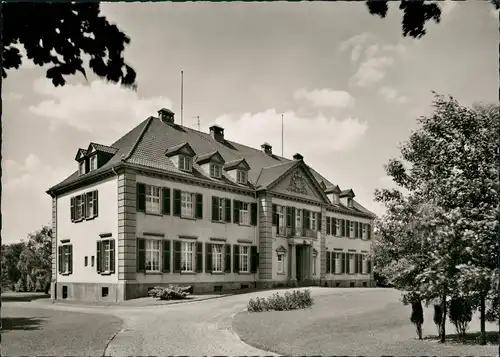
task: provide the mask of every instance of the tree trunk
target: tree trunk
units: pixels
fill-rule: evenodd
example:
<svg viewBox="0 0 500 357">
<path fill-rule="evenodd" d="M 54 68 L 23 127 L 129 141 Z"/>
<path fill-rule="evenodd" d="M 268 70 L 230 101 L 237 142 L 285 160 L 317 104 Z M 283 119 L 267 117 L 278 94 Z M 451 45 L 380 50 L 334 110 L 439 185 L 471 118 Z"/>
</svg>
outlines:
<svg viewBox="0 0 500 357">
<path fill-rule="evenodd" d="M 486 316 L 485 295 L 485 292 L 481 292 L 480 297 L 480 325 L 481 335 L 480 344 L 485 346 L 486 342 L 486 330 L 485 326 Z"/>
<path fill-rule="evenodd" d="M 441 322 L 440 341 L 441 343 L 445 343 L 446 337 L 446 326 L 445 328 L 446 322 L 447 307 L 446 304 L 446 295 L 443 295 L 442 298 L 442 318 Z"/>
</svg>

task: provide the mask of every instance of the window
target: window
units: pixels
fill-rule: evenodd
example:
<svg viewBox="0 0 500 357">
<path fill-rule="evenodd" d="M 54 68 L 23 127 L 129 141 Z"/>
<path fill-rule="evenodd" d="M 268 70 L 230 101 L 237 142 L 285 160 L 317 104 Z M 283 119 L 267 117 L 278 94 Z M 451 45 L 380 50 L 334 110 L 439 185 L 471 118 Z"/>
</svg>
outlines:
<svg viewBox="0 0 500 357">
<path fill-rule="evenodd" d="M 145 270 L 151 272 L 160 272 L 160 259 L 161 241 L 159 240 L 147 239 L 149 240 L 145 240 L 145 254 L 146 252 L 145 260 L 146 264 L 145 266 Z"/>
<path fill-rule="evenodd" d="M 70 274 L 72 271 L 72 245 L 68 244 L 66 244 L 59 247 L 59 272 L 62 274 Z"/>
<path fill-rule="evenodd" d="M 349 253 L 349 272 L 350 274 L 354 274 L 355 270 L 355 254 L 353 253 Z"/>
<path fill-rule="evenodd" d="M 219 221 L 225 221 L 224 217 L 225 215 L 225 199 L 223 198 L 218 198 L 218 213 Z"/>
<path fill-rule="evenodd" d="M 340 228 L 341 220 L 339 219 L 334 220 L 336 221 L 336 236 L 341 236 L 341 226 Z"/>
<path fill-rule="evenodd" d="M 296 212 L 296 218 L 295 223 L 296 231 L 296 235 L 299 236 L 301 235 L 301 230 L 302 226 L 301 221 L 302 210 L 301 209 L 297 209 Z"/>
<path fill-rule="evenodd" d="M 367 274 L 368 272 L 368 260 L 366 254 L 363 254 L 362 257 L 362 274 Z"/>
<path fill-rule="evenodd" d="M 93 256 L 91 256 L 91 267 L 94 267 L 95 261 L 95 257 Z"/>
<path fill-rule="evenodd" d="M 342 269 L 342 253 L 338 252 L 335 252 L 335 262 L 334 273 L 339 274 L 341 273 Z"/>
<path fill-rule="evenodd" d="M 316 275 L 317 274 L 316 270 L 317 272 L 317 267 L 316 269 L 317 263 L 317 257 L 315 254 L 313 257 L 313 275 Z"/>
<path fill-rule="evenodd" d="M 194 216 L 193 203 L 193 194 L 189 192 L 183 192 L 185 191 L 181 192 L 181 216 L 184 217 L 192 217 Z"/>
<path fill-rule="evenodd" d="M 145 185 L 145 196 L 146 206 L 145 208 L 147 213 L 155 213 L 159 214 L 161 212 L 160 207 L 160 187 L 153 186 L 149 185 Z"/>
<path fill-rule="evenodd" d="M 241 184 L 247 184 L 247 171 L 237 170 L 237 182 Z"/>
<path fill-rule="evenodd" d="M 212 245 L 212 268 L 213 272 L 222 272 L 223 270 L 222 264 L 223 250 L 223 245 L 219 244 L 216 244 Z"/>
<path fill-rule="evenodd" d="M 95 155 L 90 158 L 90 170 L 88 171 L 92 171 L 97 169 L 97 155 Z"/>
<path fill-rule="evenodd" d="M 76 207 L 75 214 L 75 220 L 80 220 L 84 218 L 84 208 L 85 206 L 84 195 L 80 195 L 75 197 L 75 209 Z"/>
<path fill-rule="evenodd" d="M 367 226 L 366 224 L 362 224 L 362 238 L 365 239 L 367 238 Z"/>
<path fill-rule="evenodd" d="M 316 230 L 317 228 L 316 221 L 317 223 L 317 213 L 315 212 L 311 212 L 310 227 L 311 230 Z"/>
<path fill-rule="evenodd" d="M 241 202 L 240 205 L 239 219 L 239 223 L 242 225 L 248 225 L 250 224 L 249 215 L 249 204 L 245 202 Z"/>
<path fill-rule="evenodd" d="M 180 155 L 179 158 L 179 170 L 191 172 L 192 170 L 192 163 L 191 158 L 183 155 Z"/>
<path fill-rule="evenodd" d="M 277 224 L 278 229 L 277 233 L 280 235 L 284 235 L 285 233 L 285 207 L 283 206 L 277 206 L 278 226 Z"/>
<path fill-rule="evenodd" d="M 111 240 L 102 240 L 100 246 L 100 250 L 98 253 L 98 259 L 101 259 L 101 265 L 103 265 L 99 267 L 99 272 L 103 273 L 107 273 L 112 271 L 111 267 L 112 261 L 110 260 L 114 259 L 114 255 L 112 255 L 112 253 Z"/>
<path fill-rule="evenodd" d="M 352 198 L 348 198 L 347 201 L 349 209 L 350 208 L 354 207 L 353 206 L 353 200 Z"/>
<path fill-rule="evenodd" d="M 278 254 L 278 258 L 277 273 L 281 274 L 284 273 L 284 259 L 285 255 L 281 253 L 282 254 Z"/>
<path fill-rule="evenodd" d="M 85 216 L 88 217 L 92 217 L 94 214 L 94 207 L 93 192 L 90 192 L 86 194 L 86 202 L 87 200 L 86 207 L 86 212 Z"/>
<path fill-rule="evenodd" d="M 210 176 L 213 177 L 217 178 L 221 178 L 221 166 L 217 164 L 210 164 Z"/>
<path fill-rule="evenodd" d="M 249 246 L 242 245 L 241 247 L 240 245 L 240 259 L 239 264 L 240 264 L 239 268 L 240 272 L 249 272 L 249 261 L 250 257 L 249 253 L 250 249 Z"/>
<path fill-rule="evenodd" d="M 85 174 L 85 162 L 84 160 L 80 162 L 79 165 L 79 174 L 81 175 Z"/>
<path fill-rule="evenodd" d="M 193 272 L 193 261 L 194 253 L 193 255 L 194 246 L 194 242 L 182 242 L 181 247 L 181 271 L 186 272 Z"/>
<path fill-rule="evenodd" d="M 88 266 L 88 256 L 85 256 L 84 259 L 84 265 L 85 267 Z"/>
<path fill-rule="evenodd" d="M 349 221 L 349 232 L 348 236 L 351 238 L 355 237 L 354 236 L 354 226 L 355 222 L 351 221 Z"/>
</svg>

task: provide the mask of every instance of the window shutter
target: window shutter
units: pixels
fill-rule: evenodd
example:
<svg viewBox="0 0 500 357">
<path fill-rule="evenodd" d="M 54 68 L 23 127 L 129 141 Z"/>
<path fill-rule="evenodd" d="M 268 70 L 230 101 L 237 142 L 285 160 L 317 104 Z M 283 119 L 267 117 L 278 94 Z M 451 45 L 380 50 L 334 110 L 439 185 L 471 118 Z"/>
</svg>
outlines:
<svg viewBox="0 0 500 357">
<path fill-rule="evenodd" d="M 231 199 L 227 198 L 224 200 L 225 208 L 225 212 L 226 218 L 225 216 L 225 221 L 229 223 L 231 222 Z"/>
<path fill-rule="evenodd" d="M 171 260 L 170 256 L 171 246 L 171 241 L 169 240 L 165 240 L 162 242 L 163 258 L 162 264 L 163 262 L 162 271 L 165 273 L 169 273 L 171 270 Z"/>
<path fill-rule="evenodd" d="M 180 273 L 181 271 L 181 241 L 174 241 L 174 273 Z"/>
<path fill-rule="evenodd" d="M 195 272 L 198 273 L 202 273 L 203 271 L 203 243 L 201 242 L 196 242 L 196 268 Z"/>
<path fill-rule="evenodd" d="M 212 255 L 212 244 L 208 243 L 205 243 L 205 272 L 208 273 L 212 273 L 213 269 Z"/>
<path fill-rule="evenodd" d="M 336 236 L 337 235 L 337 231 L 336 226 L 337 220 L 336 218 L 332 218 L 332 235 Z"/>
<path fill-rule="evenodd" d="M 137 272 L 145 272 L 145 262 L 146 258 L 145 245 L 145 240 L 138 237 L 137 242 Z M 99 257 L 97 257 L 98 261 L 98 265 L 99 263 Z"/>
<path fill-rule="evenodd" d="M 219 198 L 215 196 L 212 196 L 212 220 L 215 221 L 219 221 Z"/>
<path fill-rule="evenodd" d="M 257 224 L 257 218 L 258 208 L 257 203 L 253 202 L 255 203 L 251 203 L 251 225 L 256 226 Z"/>
<path fill-rule="evenodd" d="M 330 268 L 330 264 L 331 256 L 329 251 L 327 251 L 326 254 L 326 274 L 330 274 L 331 269 Z"/>
<path fill-rule="evenodd" d="M 272 225 L 276 226 L 277 224 L 277 207 L 274 203 L 272 206 Z"/>
<path fill-rule="evenodd" d="M 347 273 L 346 270 L 346 254 L 347 253 L 343 252 L 341 254 L 341 273 L 343 274 Z"/>
<path fill-rule="evenodd" d="M 321 212 L 318 212 L 317 215 L 317 230 L 320 231 L 322 230 L 322 216 Z"/>
<path fill-rule="evenodd" d="M 357 253 L 355 254 L 354 255 L 355 265 L 354 274 L 358 274 L 359 272 L 359 260 L 358 260 L 359 258 Z"/>
<path fill-rule="evenodd" d="M 327 216 L 326 219 L 326 234 L 329 235 L 331 234 L 331 218 Z"/>
<path fill-rule="evenodd" d="M 353 222 L 354 224 L 354 237 L 357 238 L 358 238 L 358 222 Z"/>
<path fill-rule="evenodd" d="M 111 240 L 110 241 L 110 273 L 113 274 L 115 273 L 115 240 L 113 239 Z"/>
<path fill-rule="evenodd" d="M 224 264 L 225 262 L 225 267 L 224 272 L 227 273 L 231 273 L 231 245 L 229 244 L 225 244 L 225 259 Z"/>
<path fill-rule="evenodd" d="M 286 206 L 286 227 L 291 227 L 292 223 L 292 211 L 291 207 Z"/>
<path fill-rule="evenodd" d="M 336 274 L 340 273 L 336 271 L 336 258 L 337 260 L 336 254 L 337 256 L 336 252 L 332 252 L 331 255 L 332 253 L 332 273 L 334 274 L 338 273 Z"/>
<path fill-rule="evenodd" d="M 58 249 L 58 271 L 61 275 L 63 268 L 63 249 L 62 251 L 63 246 L 59 246 Z"/>
<path fill-rule="evenodd" d="M 344 221 L 342 218 L 340 221 L 340 230 L 341 228 L 340 236 L 343 236 L 341 237 L 345 236 L 345 230 Z"/>
<path fill-rule="evenodd" d="M 368 233 L 368 240 L 372 239 L 371 238 L 371 225 L 369 224 L 367 225 Z"/>
<path fill-rule="evenodd" d="M 363 254 L 359 254 L 358 260 L 359 266 L 358 270 L 361 275 L 363 271 Z"/>
<path fill-rule="evenodd" d="M 194 218 L 201 219 L 203 218 L 203 195 L 199 193 L 197 193 L 196 196 L 196 217 Z"/>
<path fill-rule="evenodd" d="M 165 215 L 170 215 L 171 208 L 170 197 L 170 188 L 164 187 L 162 189 L 162 214 Z"/>
<path fill-rule="evenodd" d="M 233 200 L 233 223 L 239 223 L 239 218 L 240 202 L 236 200 Z"/>
<path fill-rule="evenodd" d="M 68 250 L 68 258 L 69 262 L 68 267 L 69 265 L 69 269 L 68 273 L 71 274 L 72 274 L 73 263 L 72 254 L 72 246 L 71 244 L 66 246 Z"/>
<path fill-rule="evenodd" d="M 94 217 L 97 217 L 98 215 L 98 191 L 96 190 L 94 191 L 93 192 L 92 198 L 93 200 L 93 213 Z"/>
<path fill-rule="evenodd" d="M 235 245 L 237 244 L 233 245 L 233 271 L 234 273 L 238 273 L 239 271 L 239 245 Z"/>
<path fill-rule="evenodd" d="M 173 215 L 176 216 L 180 216 L 181 214 L 181 190 L 175 189 L 173 191 L 174 200 Z"/>
<path fill-rule="evenodd" d="M 75 197 L 71 197 L 70 202 L 70 212 L 71 222 L 74 222 L 75 220 Z"/>
<path fill-rule="evenodd" d="M 251 254 L 250 269 L 250 273 L 254 274 L 255 273 L 257 272 L 258 263 L 258 259 L 257 246 L 253 245 L 251 247 Z"/>
<path fill-rule="evenodd" d="M 101 242 L 99 239 L 96 243 L 96 250 L 97 264 L 96 269 L 97 273 L 100 273 L 101 271 L 101 262 L 100 258 L 101 252 Z"/>
<path fill-rule="evenodd" d="M 84 207 L 83 218 L 87 219 L 88 218 L 91 216 L 88 214 L 88 210 L 87 208 L 89 203 L 92 199 L 93 192 L 89 192 L 85 194 L 82 194 L 81 197 L 82 198 L 84 203 Z"/>
<path fill-rule="evenodd" d="M 145 212 L 146 198 L 146 189 L 145 191 L 146 185 L 142 183 L 137 183 L 137 211 L 140 212 Z"/>
<path fill-rule="evenodd" d="M 304 209 L 303 212 L 304 215 L 303 220 L 303 227 L 307 229 L 311 228 L 310 227 L 310 213 L 309 211 Z"/>
</svg>

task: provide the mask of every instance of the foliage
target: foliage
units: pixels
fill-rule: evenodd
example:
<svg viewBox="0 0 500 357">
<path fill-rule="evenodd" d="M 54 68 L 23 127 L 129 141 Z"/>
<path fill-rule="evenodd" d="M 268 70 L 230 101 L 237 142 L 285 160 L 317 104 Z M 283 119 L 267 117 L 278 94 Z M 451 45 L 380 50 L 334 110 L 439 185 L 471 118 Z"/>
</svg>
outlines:
<svg viewBox="0 0 500 357">
<path fill-rule="evenodd" d="M 15 243 L 7 245 L 2 244 L 1 249 L 1 275 L 2 289 L 11 290 L 15 291 L 15 286 L 21 278 L 21 284 L 16 285 L 19 287 L 23 287 L 24 292 L 24 285 L 21 274 L 17 267 L 17 263 L 22 252 L 25 248 L 25 243 L 21 242 L 22 243 Z"/>
<path fill-rule="evenodd" d="M 443 313 L 442 309 L 440 305 L 433 305 L 434 309 L 433 321 L 435 324 L 437 328 L 438 333 L 439 337 L 441 333 L 440 331 L 440 327 L 442 323 L 443 317 Z"/>
<path fill-rule="evenodd" d="M 434 20 L 438 24 L 441 19 L 441 8 L 436 2 L 430 3 L 423 0 L 401 0 L 398 7 L 403 11 L 402 28 L 403 36 L 409 36 L 415 38 L 421 38 L 426 34 L 425 23 L 430 20 Z M 384 19 L 387 14 L 388 10 L 388 0 L 367 0 L 366 3 L 370 14 L 377 15 Z M 497 10 L 500 8 L 500 2 L 497 0 L 491 0 L 491 2 Z"/>
<path fill-rule="evenodd" d="M 424 320 L 424 315 L 423 313 L 422 302 L 419 300 L 412 302 L 411 307 L 412 305 L 412 313 L 410 317 L 410 320 L 416 327 L 418 337 L 421 341 L 422 337 L 422 327 Z"/>
<path fill-rule="evenodd" d="M 472 321 L 473 309 L 471 303 L 467 299 L 463 298 L 453 298 L 450 302 L 449 317 L 451 321 L 454 325 L 459 336 L 464 337 L 471 319 Z"/>
<path fill-rule="evenodd" d="M 170 285 L 165 288 L 158 286 L 155 287 L 148 292 L 148 296 L 156 298 L 160 300 L 178 300 L 190 298 L 188 297 L 191 286 L 184 287 L 180 287 L 176 285 Z"/>
<path fill-rule="evenodd" d="M 250 299 L 248 305 L 248 311 L 251 312 L 274 311 L 286 311 L 306 308 L 311 306 L 314 302 L 309 290 L 295 290 L 291 292 L 285 292 L 284 296 L 279 295 L 279 293 L 275 293 L 266 299 L 258 297 L 254 299 Z"/>
<path fill-rule="evenodd" d="M 52 80 L 53 86 L 63 86 L 66 82 L 64 76 L 73 75 L 78 71 L 86 78 L 83 59 L 88 57 L 88 66 L 99 77 L 114 83 L 120 83 L 125 86 L 135 88 L 136 72 L 124 62 L 123 55 L 126 45 L 130 43 L 130 39 L 113 24 L 109 23 L 105 17 L 100 15 L 99 3 L 81 2 L 50 3 L 46 2 L 7 2 L 2 4 L 3 22 L 2 77 L 7 78 L 7 71 L 13 68 L 17 69 L 21 66 L 23 59 L 18 47 L 23 46 L 26 51 L 27 58 L 38 66 L 53 65 L 46 71 L 46 77 Z"/>
</svg>

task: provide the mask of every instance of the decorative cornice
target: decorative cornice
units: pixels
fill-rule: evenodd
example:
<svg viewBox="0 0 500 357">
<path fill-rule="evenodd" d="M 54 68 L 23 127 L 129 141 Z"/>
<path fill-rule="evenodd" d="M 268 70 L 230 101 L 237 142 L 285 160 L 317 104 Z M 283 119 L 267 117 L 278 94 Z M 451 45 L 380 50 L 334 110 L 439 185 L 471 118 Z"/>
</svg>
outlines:
<svg viewBox="0 0 500 357">
<path fill-rule="evenodd" d="M 163 237 L 165 236 L 166 235 L 162 233 L 148 232 L 143 232 L 143 236 L 161 237 Z"/>
<path fill-rule="evenodd" d="M 179 238 L 182 239 L 186 239 L 197 240 L 198 238 L 198 236 L 188 235 L 179 235 Z"/>
<path fill-rule="evenodd" d="M 252 240 L 244 239 L 237 239 L 237 242 L 240 243 L 248 244 L 252 244 L 253 242 Z"/>
<path fill-rule="evenodd" d="M 102 233 L 98 235 L 102 238 L 104 238 L 111 237 L 112 235 L 112 233 Z"/>
</svg>

